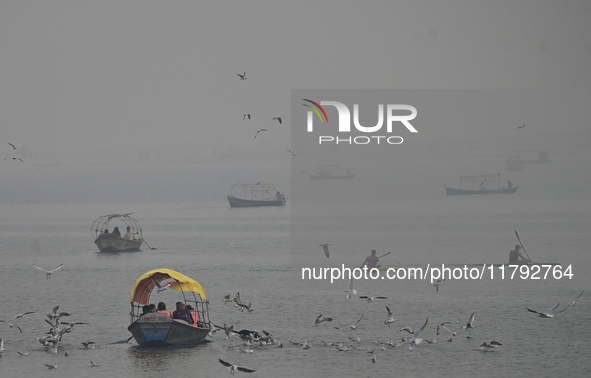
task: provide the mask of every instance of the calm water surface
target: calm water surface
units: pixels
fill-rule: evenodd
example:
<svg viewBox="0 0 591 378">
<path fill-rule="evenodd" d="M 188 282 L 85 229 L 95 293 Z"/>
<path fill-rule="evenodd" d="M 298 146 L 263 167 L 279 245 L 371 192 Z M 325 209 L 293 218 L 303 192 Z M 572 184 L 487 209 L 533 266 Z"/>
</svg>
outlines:
<svg viewBox="0 0 591 378">
<path fill-rule="evenodd" d="M 18 170 L 4 165 L 0 198 L 1 260 L 0 318 L 7 319 L 26 310 L 36 312 L 14 321 L 24 333 L 0 323 L 0 335 L 5 341 L 5 351 L 0 358 L 0 376 L 113 377 L 142 377 L 155 374 L 213 377 L 230 375 L 218 358 L 257 370 L 251 377 L 491 376 L 587 376 L 590 366 L 586 344 L 591 337 L 590 237 L 591 215 L 591 162 L 587 157 L 556 157 L 551 164 L 532 166 L 510 178 L 522 188 L 513 196 L 445 197 L 443 181 L 451 185 L 472 161 L 375 164 L 354 166 L 359 175 L 349 183 L 352 193 L 363 193 L 344 210 L 331 205 L 336 182 L 313 182 L 279 165 L 260 166 L 112 167 L 63 166 Z M 252 355 L 238 352 L 243 343 L 216 333 L 209 343 L 192 348 L 144 349 L 133 343 L 116 343 L 128 338 L 130 292 L 135 281 L 144 272 L 161 267 L 171 268 L 202 282 L 210 300 L 210 316 L 216 324 L 233 324 L 235 329 L 268 330 L 284 345 L 257 347 Z M 389 298 L 369 303 L 357 297 L 345 300 L 346 281 L 300 280 L 300 267 L 358 266 L 372 248 L 393 253 L 381 261 L 387 265 L 504 263 L 516 240 L 513 230 L 518 230 L 527 250 L 534 260 L 559 262 L 573 266 L 574 279 L 521 280 L 513 279 L 450 280 L 436 292 L 428 280 L 372 280 L 355 282 L 359 295 L 381 295 Z M 89 231 L 92 221 L 103 214 L 130 212 L 141 222 L 146 240 L 156 250 L 114 254 L 99 254 Z M 270 181 L 290 197 L 302 185 L 307 186 L 305 199 L 282 208 L 230 209 L 224 199 L 231 183 Z M 47 353 L 35 339 L 49 330 L 44 315 L 55 306 L 72 314 L 69 320 L 87 322 L 66 335 L 58 354 Z M 387 348 L 383 351 L 371 339 L 399 341 L 406 333 L 398 330 L 406 326 L 417 328 L 429 317 L 423 337 L 437 341 L 436 345 L 423 343 L 412 350 Z M 584 289 L 586 293 L 570 309 L 552 319 L 541 319 L 524 308 L 545 310 L 559 302 L 562 309 Z M 256 310 L 249 315 L 221 302 L 221 296 L 237 293 Z M 451 343 L 446 332 L 436 335 L 436 324 L 446 321 L 460 321 Z M 386 201 L 363 182 L 375 182 L 392 189 L 391 201 Z M 63 262 L 65 266 L 48 279 L 31 264 L 52 268 Z M 504 346 L 484 354 L 477 345 L 494 339 Z M 360 349 L 341 352 L 321 342 L 342 342 Z M 165 300 L 171 307 L 178 297 L 166 292 L 154 296 L 154 301 Z M 390 307 L 399 321 L 387 328 L 385 306 Z M 334 322 L 312 326 L 317 314 L 335 317 Z M 475 329 L 466 332 L 462 329 L 472 312 L 476 312 Z M 325 258 L 319 243 L 332 242 L 330 260 Z M 288 341 L 312 341 L 313 347 L 306 351 Z M 95 350 L 82 349 L 81 341 L 94 340 L 98 346 Z M 335 329 L 353 324 L 364 313 L 357 331 Z M 481 161 L 482 171 L 493 169 L 496 162 Z M 58 363 L 58 370 L 48 372 L 44 363 Z M 386 179 L 373 179 L 391 170 L 397 173 Z M 373 364 L 367 349 L 375 349 L 377 363 Z M 92 368 L 89 360 L 100 361 L 101 366 Z M 31 352 L 22 358 L 15 351 Z M 348 339 L 359 336 L 360 342 Z"/>
</svg>

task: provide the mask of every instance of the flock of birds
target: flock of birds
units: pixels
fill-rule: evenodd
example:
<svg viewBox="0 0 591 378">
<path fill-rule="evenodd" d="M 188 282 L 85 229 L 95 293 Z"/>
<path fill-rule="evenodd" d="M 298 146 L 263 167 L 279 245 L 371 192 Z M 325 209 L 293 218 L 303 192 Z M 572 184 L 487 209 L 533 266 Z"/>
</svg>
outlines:
<svg viewBox="0 0 591 378">
<path fill-rule="evenodd" d="M 10 160 L 24 162 L 22 158 L 21 158 L 16 155 L 13 155 L 10 157 L 3 158 L 3 160 Z M 18 146 L 12 143 L 8 142 L 8 143 L 12 149 L 13 154 L 17 151 L 20 146 L 20 143 Z"/>
</svg>

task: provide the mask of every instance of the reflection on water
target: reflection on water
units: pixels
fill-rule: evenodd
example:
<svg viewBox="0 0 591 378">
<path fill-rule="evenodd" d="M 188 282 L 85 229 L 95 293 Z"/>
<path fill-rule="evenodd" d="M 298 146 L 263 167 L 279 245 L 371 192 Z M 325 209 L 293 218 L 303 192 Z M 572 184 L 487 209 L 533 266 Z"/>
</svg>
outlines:
<svg viewBox="0 0 591 378">
<path fill-rule="evenodd" d="M 196 359 L 199 353 L 199 349 L 206 348 L 210 341 L 207 340 L 195 346 L 187 347 L 166 346 L 158 347 L 144 347 L 136 345 L 132 346 L 127 349 L 127 354 L 133 364 L 136 368 L 148 373 L 152 373 L 170 371 L 174 364 L 179 364 L 184 365 L 187 361 Z"/>
</svg>

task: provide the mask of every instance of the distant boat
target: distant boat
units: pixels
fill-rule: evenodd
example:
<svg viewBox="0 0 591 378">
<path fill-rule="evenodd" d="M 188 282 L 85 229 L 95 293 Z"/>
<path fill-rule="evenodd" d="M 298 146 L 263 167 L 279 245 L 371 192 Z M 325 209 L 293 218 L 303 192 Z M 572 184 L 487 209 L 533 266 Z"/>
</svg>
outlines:
<svg viewBox="0 0 591 378">
<path fill-rule="evenodd" d="M 285 206 L 287 198 L 286 196 L 277 191 L 274 185 L 269 183 L 259 183 L 255 184 L 243 184 L 239 183 L 232 186 L 230 190 L 231 194 L 227 195 L 227 199 L 231 207 L 251 207 L 274 206 Z"/>
<path fill-rule="evenodd" d="M 521 159 L 524 164 L 539 164 L 548 163 L 551 161 L 548 157 L 549 151 L 547 150 L 519 150 L 517 151 L 513 151 L 517 154 L 527 154 L 527 156 Z"/>
<path fill-rule="evenodd" d="M 348 179 L 352 178 L 356 175 L 348 170 L 350 169 L 344 169 L 339 165 L 336 164 L 332 165 L 322 165 L 316 166 L 316 172 L 313 174 L 309 174 L 309 179 Z"/>
<path fill-rule="evenodd" d="M 100 252 L 110 252 L 139 251 L 143 242 L 142 230 L 138 221 L 130 216 L 131 212 L 126 214 L 110 214 L 99 217 L 93 223 L 91 227 L 91 232 L 94 238 L 94 242 L 98 247 Z M 125 233 L 128 226 L 132 234 L 132 239 L 122 237 L 121 232 Z M 114 229 L 109 227 L 114 226 L 120 233 L 113 233 Z M 123 231 L 118 230 L 120 225 Z M 109 228 L 111 232 L 106 232 Z"/>
<path fill-rule="evenodd" d="M 161 268 L 147 272 L 137 279 L 131 293 L 131 323 L 128 328 L 139 345 L 144 346 L 188 346 L 195 345 L 205 340 L 210 330 L 210 323 L 207 296 L 201 284 L 193 279 L 173 270 Z M 142 315 L 143 307 L 150 302 L 150 295 L 155 288 L 159 290 L 170 289 L 182 292 L 183 302 L 186 305 L 190 304 L 194 309 L 192 315 L 198 322 L 190 324 L 183 320 L 175 319 L 164 313 L 150 312 Z M 189 294 L 192 294 L 193 299 L 188 299 Z"/>
<path fill-rule="evenodd" d="M 460 176 L 460 187 L 454 188 L 445 185 L 446 195 L 468 195 L 497 194 L 501 193 L 506 194 L 511 194 L 516 192 L 519 187 L 514 185 L 508 181 L 508 185 L 503 187 L 500 186 L 500 173 L 495 174 L 466 176 Z M 495 188 L 490 188 L 488 185 L 491 181 L 496 182 Z M 469 183 L 471 187 L 469 188 L 464 188 L 462 184 Z M 478 187 L 476 187 L 478 182 L 480 183 Z"/>
</svg>

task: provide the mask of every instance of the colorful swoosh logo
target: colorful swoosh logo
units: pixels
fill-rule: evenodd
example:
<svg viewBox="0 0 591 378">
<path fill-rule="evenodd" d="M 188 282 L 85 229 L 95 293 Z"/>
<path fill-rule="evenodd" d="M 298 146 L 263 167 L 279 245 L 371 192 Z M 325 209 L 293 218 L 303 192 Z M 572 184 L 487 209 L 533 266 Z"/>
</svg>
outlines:
<svg viewBox="0 0 591 378">
<path fill-rule="evenodd" d="M 325 112 L 323 108 L 317 103 L 311 100 L 307 99 L 302 99 L 316 106 L 318 109 L 317 109 L 307 104 L 302 104 L 302 105 L 307 107 L 314 111 L 318 116 L 322 123 L 323 121 L 324 123 L 323 119 L 318 110 L 319 109 L 321 111 L 324 116 L 324 118 L 328 124 L 328 120 Z"/>
</svg>

